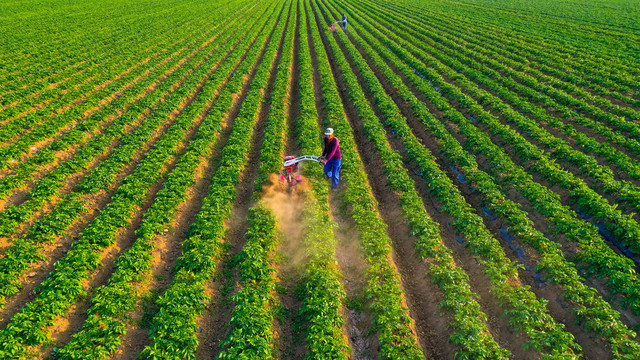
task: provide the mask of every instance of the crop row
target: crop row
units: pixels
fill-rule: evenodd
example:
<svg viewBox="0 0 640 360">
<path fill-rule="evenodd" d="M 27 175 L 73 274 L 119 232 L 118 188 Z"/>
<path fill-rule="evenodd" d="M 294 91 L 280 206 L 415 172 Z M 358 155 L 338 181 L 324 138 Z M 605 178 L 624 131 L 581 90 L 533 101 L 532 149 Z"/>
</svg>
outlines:
<svg viewBox="0 0 640 360">
<path fill-rule="evenodd" d="M 222 359 L 236 359 L 240 358 L 253 359 L 273 359 L 273 332 L 272 328 L 273 314 L 272 304 L 274 300 L 275 282 L 275 268 L 270 264 L 272 254 L 277 244 L 276 231 L 276 221 L 274 215 L 264 207 L 259 206 L 250 208 L 248 217 L 249 227 L 246 233 L 246 243 L 239 257 L 240 282 L 241 287 L 233 297 L 235 304 L 230 321 L 231 331 L 227 338 L 222 345 L 224 349 L 217 358 Z"/>
<path fill-rule="evenodd" d="M 218 72 L 218 77 L 199 85 L 202 74 L 208 80 L 211 75 L 209 67 L 203 67 L 186 83 L 195 90 L 200 89 L 198 96 L 191 106 L 187 108 L 165 132 L 151 150 L 138 165 L 132 174 L 124 179 L 109 203 L 89 226 L 83 230 L 80 239 L 74 242 L 70 251 L 60 260 L 56 262 L 55 270 L 38 288 L 36 299 L 30 302 L 13 317 L 12 321 L 0 335 L 3 340 L 3 350 L 10 354 L 14 352 L 22 353 L 28 350 L 23 345 L 40 343 L 46 340 L 47 335 L 43 328 L 51 324 L 56 317 L 63 314 L 85 291 L 82 285 L 83 279 L 100 264 L 100 250 L 110 245 L 115 241 L 118 229 L 127 225 L 136 212 L 135 210 L 149 193 L 151 185 L 164 177 L 168 163 L 176 153 L 181 142 L 185 141 L 185 134 L 196 125 L 197 118 L 202 116 L 211 105 L 211 99 L 215 94 L 219 85 L 227 76 L 228 72 Z M 171 107 L 162 116 L 166 117 L 175 108 Z M 233 66 L 234 62 L 228 62 L 229 66 Z M 155 114 L 161 112 L 157 109 Z"/>
<path fill-rule="evenodd" d="M 275 294 L 276 280 L 273 254 L 278 244 L 276 233 L 276 220 L 273 213 L 260 201 L 259 196 L 270 174 L 276 173 L 281 169 L 284 146 L 284 139 L 287 128 L 286 120 L 290 104 L 288 100 L 291 85 L 293 45 L 296 26 L 297 8 L 292 0 L 289 5 L 288 21 L 281 47 L 281 53 L 273 83 L 273 88 L 268 99 L 269 107 L 260 152 L 260 164 L 256 178 L 253 196 L 257 203 L 249 209 L 248 220 L 248 229 L 245 235 L 246 242 L 239 256 L 238 265 L 240 276 L 240 287 L 233 297 L 235 304 L 231 314 L 229 333 L 222 345 L 223 350 L 217 358 L 223 359 L 254 358 L 270 359 L 274 358 L 274 336 L 273 325 L 276 300 Z"/>
<path fill-rule="evenodd" d="M 235 73 L 239 77 L 234 77 L 227 88 L 235 91 L 226 95 L 232 100 L 231 94 L 241 91 L 243 74 L 250 74 L 253 63 L 257 66 L 245 100 L 241 104 L 230 135 L 222 151 L 219 166 L 212 177 L 209 191 L 203 202 L 201 210 L 192 224 L 188 237 L 183 243 L 182 254 L 175 269 L 174 278 L 166 291 L 156 302 L 161 306 L 152 321 L 151 334 L 151 343 L 142 351 L 142 356 L 152 359 L 161 358 L 194 359 L 198 341 L 196 333 L 196 319 L 201 314 L 209 300 L 205 294 L 205 286 L 213 275 L 222 250 L 224 238 L 226 234 L 224 223 L 231 215 L 233 202 L 236 196 L 240 175 L 247 165 L 253 131 L 271 72 L 273 67 L 271 63 L 275 57 L 282 39 L 287 16 L 284 5 L 281 10 L 273 13 L 268 20 L 267 24 L 275 27 L 266 29 L 257 43 L 263 46 L 252 46 L 242 68 L 238 69 Z M 278 7 L 285 4 L 273 2 Z"/>
<path fill-rule="evenodd" d="M 461 67 L 448 68 L 430 55 L 439 53 L 434 49 L 430 49 L 430 54 L 418 54 L 419 59 L 435 68 L 442 74 L 455 81 L 463 89 L 477 99 L 480 105 L 488 105 L 500 112 L 503 119 L 518 126 L 522 132 L 537 139 L 552 151 L 548 153 L 544 153 L 518 134 L 492 116 L 481 116 L 476 119 L 487 126 L 493 133 L 497 134 L 514 147 L 514 150 L 523 161 L 532 161 L 531 171 L 537 171 L 552 182 L 557 183 L 571 192 L 572 201 L 578 204 L 580 209 L 607 222 L 606 228 L 634 252 L 638 253 L 638 246 L 640 239 L 640 228 L 630 215 L 624 215 L 593 190 L 588 187 L 585 182 L 550 162 L 552 156 L 568 161 L 599 181 L 604 189 L 609 192 L 615 192 L 635 206 L 640 204 L 637 189 L 632 184 L 616 181 L 610 169 L 599 165 L 596 160 L 572 149 L 567 143 L 554 137 L 539 127 L 537 123 L 521 115 L 500 99 L 485 91 L 462 75 L 456 73 L 461 71 L 466 74 L 468 69 Z M 486 78 L 480 83 L 489 87 L 489 82 Z M 397 34 L 403 34 L 399 29 Z"/>
<path fill-rule="evenodd" d="M 395 128 L 403 142 L 408 158 L 420 164 L 424 167 L 429 166 L 429 176 L 426 180 L 432 195 L 444 204 L 442 209 L 456 219 L 452 224 L 466 238 L 469 250 L 480 258 L 480 262 L 492 285 L 492 292 L 507 308 L 505 312 L 510 318 L 510 324 L 526 333 L 529 337 L 528 345 L 550 356 L 561 356 L 572 357 L 581 348 L 574 341 L 573 336 L 565 331 L 563 325 L 558 323 L 547 313 L 545 301 L 540 301 L 527 287 L 520 284 L 516 264 L 509 260 L 498 242 L 485 227 L 481 219 L 466 201 L 456 186 L 434 162 L 430 153 L 411 132 L 407 126 L 406 121 L 393 101 L 386 93 L 373 72 L 353 45 L 345 41 L 346 51 L 363 77 L 363 87 L 370 92 L 385 122 Z M 389 147 L 384 131 L 376 120 L 380 130 L 376 132 L 370 131 L 365 124 L 365 130 L 372 141 L 376 142 L 380 152 Z M 369 53 L 373 58 L 377 56 Z"/>
<path fill-rule="evenodd" d="M 69 160 L 61 163 L 52 171 L 36 182 L 35 188 L 30 192 L 27 200 L 18 206 L 10 206 L 0 216 L 2 234 L 11 235 L 17 226 L 31 218 L 38 209 L 53 196 L 57 194 L 69 175 L 85 168 L 99 155 L 104 153 L 112 142 L 119 137 L 118 146 L 114 148 L 109 157 L 87 173 L 75 189 L 85 193 L 94 193 L 112 185 L 120 169 L 131 161 L 139 148 L 152 137 L 158 127 L 163 124 L 161 117 L 152 115 L 137 128 L 133 128 L 143 118 L 146 111 L 160 105 L 167 106 L 179 105 L 180 93 L 167 97 L 164 92 L 172 93 L 188 76 L 192 70 L 192 64 L 199 68 L 229 38 L 228 34 L 179 61 L 168 63 L 157 71 L 159 75 L 157 79 L 150 77 L 136 84 L 136 92 L 129 93 L 131 97 L 143 97 L 128 107 L 133 109 L 118 116 L 110 126 L 104 128 Z M 98 112 L 91 123 L 86 123 L 67 138 L 63 136 L 55 145 L 56 150 L 69 146 L 70 142 L 81 139 L 82 132 L 93 130 L 100 125 L 100 120 L 113 115 L 114 108 L 110 107 Z M 2 184 L 7 186 L 5 194 L 9 194 L 8 188 L 14 182 L 24 182 L 29 173 L 20 173 L 22 179 L 10 177 Z M 52 149 L 48 149 L 47 157 L 38 158 L 39 162 L 54 161 Z M 120 98 L 127 102 L 132 99 L 124 96 Z M 223 61 L 225 57 L 219 57 L 216 61 Z M 131 133 L 127 133 L 127 128 L 132 128 Z"/>
<path fill-rule="evenodd" d="M 442 151 L 453 164 L 461 169 L 475 185 L 473 186 L 486 196 L 490 207 L 497 215 L 506 218 L 510 228 L 520 239 L 533 246 L 541 255 L 539 267 L 549 279 L 563 286 L 565 291 L 563 295 L 577 305 L 576 313 L 578 317 L 587 327 L 606 337 L 611 343 L 614 354 L 619 357 L 627 356 L 636 357 L 640 348 L 632 339 L 636 336 L 619 321 L 620 314 L 611 309 L 610 305 L 597 295 L 595 290 L 587 287 L 574 266 L 566 260 L 558 245 L 550 241 L 534 228 L 532 223 L 518 205 L 506 199 L 490 176 L 478 169 L 478 165 L 472 157 L 468 155 L 439 121 L 425 109 L 423 104 L 416 98 L 398 76 L 388 70 L 386 75 L 391 80 L 403 99 L 409 103 L 413 112 L 440 142 Z M 402 71 L 412 84 L 425 93 L 437 93 L 418 76 L 414 72 L 412 68 L 402 62 L 378 42 L 367 36 L 365 40 L 374 45 L 379 53 L 392 62 L 394 66 Z M 422 173 L 428 174 L 431 169 L 421 168 Z"/>
<path fill-rule="evenodd" d="M 497 173 L 497 167 L 491 168 L 499 175 L 495 177 L 504 186 L 513 186 L 524 183 L 532 185 L 518 190 L 544 215 L 572 240 L 580 244 L 584 251 L 579 251 L 579 259 L 591 265 L 589 270 L 603 277 L 608 277 L 608 284 L 614 292 L 624 294 L 623 304 L 628 305 L 637 312 L 639 291 L 637 275 L 633 269 L 633 263 L 627 258 L 616 254 L 604 243 L 597 230 L 593 225 L 577 219 L 577 215 L 561 204 L 559 196 L 541 185 L 533 183 L 531 176 L 514 164 L 501 149 L 491 160 L 494 164 L 499 156 L 501 160 L 497 164 L 508 164 L 508 167 Z M 478 153 L 486 153 L 486 148 L 479 148 L 476 142 L 479 137 L 486 136 L 483 132 L 474 127 L 471 120 L 452 113 L 453 108 L 440 95 L 441 91 L 458 104 L 473 104 L 472 100 L 457 89 L 447 83 L 437 71 L 425 67 L 423 63 L 395 44 L 408 45 L 404 40 L 396 36 L 389 35 L 395 42 L 383 41 L 387 45 L 404 61 L 429 80 L 433 86 L 439 86 L 439 92 L 434 87 L 431 95 L 428 99 L 441 111 L 462 130 L 467 130 L 464 135 L 473 139 L 467 147 Z M 475 120 L 481 117 L 491 118 L 480 105 L 465 105 L 471 118 Z M 448 76 L 454 77 L 453 71 L 449 71 Z M 460 127 L 460 122 L 471 126 Z M 486 146 L 495 146 L 488 142 Z"/>
<path fill-rule="evenodd" d="M 151 137 L 161 125 L 167 122 L 167 115 L 187 101 L 199 79 L 205 76 L 211 76 L 216 64 L 226 58 L 227 67 L 233 66 L 237 60 L 226 56 L 243 37 L 241 33 L 236 33 L 236 41 L 227 42 L 216 57 L 207 58 L 206 53 L 199 54 L 202 59 L 196 57 L 190 60 L 198 63 L 193 71 L 189 66 L 182 67 L 170 75 L 166 81 L 147 99 L 137 111 L 119 119 L 123 121 L 113 133 L 105 131 L 105 136 L 98 138 L 77 155 L 44 178 L 32 192 L 30 199 L 19 207 L 10 208 L 2 214 L 3 232 L 12 233 L 21 221 L 26 221 L 41 206 L 58 193 L 67 176 L 85 166 L 109 144 L 114 137 L 122 135 L 120 146 L 111 155 L 117 154 L 122 147 L 129 145 L 128 150 L 117 156 L 115 161 L 119 161 L 121 166 L 132 159 L 135 151 Z M 0 266 L 4 291 L 2 295 L 11 296 L 19 291 L 20 281 L 19 275 L 32 263 L 40 259 L 41 243 L 54 240 L 58 236 L 63 235 L 72 222 L 87 210 L 82 204 L 80 192 L 72 192 L 64 197 L 51 213 L 38 220 L 26 234 L 7 250 L 5 257 L 0 260 Z M 160 102 L 164 100 L 141 126 L 131 133 L 125 134 L 126 129 L 125 125 L 142 114 L 146 108 Z M 99 186 L 94 186 L 84 193 L 96 192 L 109 187 L 113 182 L 113 178 L 109 181 L 101 181 Z M 216 71 L 216 76 L 210 79 L 217 89 L 224 80 L 225 72 Z M 164 91 L 173 90 L 177 86 L 178 90 L 165 97 Z M 85 177 L 79 184 L 93 184 Z M 222 43 L 227 37 L 221 37 L 218 42 Z M 243 55 L 237 51 L 236 59 Z M 220 45 L 213 43 L 214 49 Z M 188 90 L 189 84 L 192 90 Z"/>
</svg>

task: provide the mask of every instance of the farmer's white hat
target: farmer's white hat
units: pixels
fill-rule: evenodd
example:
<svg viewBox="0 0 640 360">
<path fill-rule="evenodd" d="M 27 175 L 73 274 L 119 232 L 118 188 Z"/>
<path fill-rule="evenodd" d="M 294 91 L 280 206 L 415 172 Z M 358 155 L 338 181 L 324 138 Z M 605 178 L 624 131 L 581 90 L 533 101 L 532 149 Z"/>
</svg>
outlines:
<svg viewBox="0 0 640 360">
<path fill-rule="evenodd" d="M 324 135 L 330 135 L 334 133 L 334 132 L 333 128 L 327 128 L 324 133 Z"/>
</svg>

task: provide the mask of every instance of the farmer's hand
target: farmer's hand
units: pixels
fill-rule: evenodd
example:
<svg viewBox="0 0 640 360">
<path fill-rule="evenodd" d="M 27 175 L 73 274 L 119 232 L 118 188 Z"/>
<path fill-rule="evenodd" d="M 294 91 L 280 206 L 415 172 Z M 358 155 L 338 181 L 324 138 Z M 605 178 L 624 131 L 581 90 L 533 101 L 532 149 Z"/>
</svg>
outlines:
<svg viewBox="0 0 640 360">
<path fill-rule="evenodd" d="M 320 161 L 323 165 L 326 165 L 327 161 L 328 160 L 324 159 Z"/>
</svg>

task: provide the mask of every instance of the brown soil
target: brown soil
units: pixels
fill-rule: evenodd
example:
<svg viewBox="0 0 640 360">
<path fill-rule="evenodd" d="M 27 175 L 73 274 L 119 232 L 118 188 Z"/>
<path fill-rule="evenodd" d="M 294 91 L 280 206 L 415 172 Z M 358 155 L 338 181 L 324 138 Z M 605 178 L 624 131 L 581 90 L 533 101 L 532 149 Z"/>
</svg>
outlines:
<svg viewBox="0 0 640 360">
<path fill-rule="evenodd" d="M 202 329 L 198 334 L 199 346 L 196 354 L 198 358 L 214 357 L 220 352 L 222 343 L 228 334 L 232 307 L 231 297 L 239 285 L 239 276 L 237 268 L 232 268 L 235 258 L 241 251 L 246 241 L 244 236 L 248 227 L 247 216 L 249 208 L 252 204 L 252 197 L 255 180 L 257 176 L 259 159 L 266 121 L 269 113 L 271 103 L 264 100 L 257 114 L 258 119 L 253 131 L 251 146 L 248 162 L 240 177 L 240 181 L 236 189 L 237 193 L 231 216 L 225 224 L 226 230 L 225 243 L 230 247 L 217 271 L 222 271 L 223 276 L 218 284 L 211 284 L 213 290 L 219 290 L 212 293 L 212 301 L 210 313 L 199 317 L 197 326 Z M 267 87 L 263 94 L 263 99 L 268 99 L 273 90 L 277 65 L 280 59 L 284 37 L 284 32 L 280 34 L 271 34 L 264 44 L 268 44 L 272 36 L 281 36 L 275 59 L 273 60 Z M 264 59 L 264 48 L 244 84 L 241 99 L 237 99 L 240 105 L 248 93 L 250 84 L 260 63 L 271 59 Z M 289 16 L 284 20 L 281 12 L 277 21 L 289 21 Z M 230 115 L 234 118 L 238 115 L 234 112 Z M 235 109 L 239 111 L 239 106 Z"/>
<path fill-rule="evenodd" d="M 277 340 L 276 346 L 280 358 L 287 359 L 302 359 L 307 351 L 304 338 L 304 327 L 299 312 L 301 305 L 301 299 L 296 296 L 295 292 L 297 284 L 304 270 L 304 265 L 308 260 L 304 244 L 304 231 L 302 215 L 305 207 L 304 191 L 307 187 L 306 179 L 301 183 L 292 188 L 281 182 L 274 174 L 264 188 L 261 197 L 263 203 L 272 210 L 277 220 L 280 233 L 279 240 L 279 245 L 276 250 L 277 256 L 276 273 L 279 290 L 277 295 L 279 305 L 284 311 L 276 316 L 275 329 Z"/>
<path fill-rule="evenodd" d="M 292 187 L 279 181 L 278 177 L 274 173 L 265 185 L 260 196 L 262 202 L 272 210 L 277 220 L 280 233 L 275 262 L 278 291 L 276 295 L 277 299 L 277 311 L 274 323 L 274 329 L 276 341 L 276 350 L 279 358 L 287 359 L 291 358 L 296 359 L 305 357 L 306 350 L 299 312 L 301 305 L 301 301 L 295 294 L 297 283 L 303 271 L 303 267 L 307 260 L 303 244 L 304 236 L 303 220 L 300 216 L 304 209 L 304 192 L 308 187 L 307 179 L 303 177 L 303 181 Z M 285 148 L 285 155 L 298 154 L 298 149 L 295 134 L 295 122 L 299 115 L 300 98 L 299 89 L 299 51 L 301 43 L 300 36 L 300 17 L 303 10 L 299 2 L 295 2 L 297 7 L 295 33 L 294 33 L 290 79 L 288 94 L 288 112 L 285 132 L 287 137 Z"/>
<path fill-rule="evenodd" d="M 334 229 L 334 236 L 337 242 L 336 255 L 339 267 L 343 277 L 343 282 L 347 298 L 347 304 L 344 310 L 345 314 L 345 324 L 352 352 L 352 359 L 369 359 L 378 358 L 378 333 L 370 331 L 372 326 L 372 316 L 366 307 L 360 306 L 366 295 L 365 290 L 368 279 L 366 275 L 367 263 L 360 246 L 358 232 L 355 223 L 348 213 L 347 207 L 349 207 L 344 196 L 344 187 L 330 194 L 331 218 L 338 224 Z"/>
<path fill-rule="evenodd" d="M 400 273 L 403 293 L 406 297 L 406 302 L 409 309 L 409 315 L 415 320 L 415 329 L 420 344 L 427 357 L 444 358 L 452 358 L 455 352 L 453 346 L 448 340 L 449 333 L 440 331 L 447 328 L 447 319 L 441 316 L 438 304 L 442 299 L 440 294 L 436 287 L 426 278 L 427 268 L 425 263 L 417 259 L 413 240 L 410 235 L 410 230 L 405 222 L 401 207 L 395 194 L 388 191 L 386 177 L 382 171 L 383 165 L 373 144 L 368 141 L 360 124 L 355 121 L 358 117 L 355 108 L 348 98 L 344 81 L 335 67 L 332 67 L 338 86 L 341 90 L 340 94 L 345 105 L 345 111 L 354 131 L 354 136 L 367 171 L 374 194 L 379 203 L 379 212 L 389 227 L 387 232 L 393 243 L 393 260 Z M 331 49 L 325 45 L 330 58 L 332 56 Z"/>
</svg>

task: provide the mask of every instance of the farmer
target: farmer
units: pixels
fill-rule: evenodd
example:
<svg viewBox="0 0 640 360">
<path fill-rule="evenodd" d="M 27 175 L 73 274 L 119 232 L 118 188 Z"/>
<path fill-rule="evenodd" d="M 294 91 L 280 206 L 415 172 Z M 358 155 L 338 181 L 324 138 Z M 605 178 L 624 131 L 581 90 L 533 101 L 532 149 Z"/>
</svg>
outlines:
<svg viewBox="0 0 640 360">
<path fill-rule="evenodd" d="M 347 18 L 346 14 L 343 14 L 342 21 L 341 21 L 343 24 L 344 31 L 348 30 L 347 29 Z"/>
<path fill-rule="evenodd" d="M 336 189 L 339 183 L 339 174 L 341 166 L 341 155 L 339 143 L 339 140 L 333 135 L 334 131 L 332 128 L 326 128 L 324 135 L 324 149 L 321 158 L 324 165 L 324 172 L 328 178 L 332 178 L 332 189 Z"/>
</svg>

